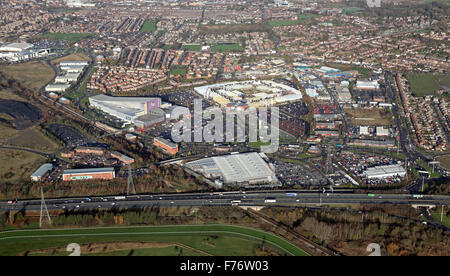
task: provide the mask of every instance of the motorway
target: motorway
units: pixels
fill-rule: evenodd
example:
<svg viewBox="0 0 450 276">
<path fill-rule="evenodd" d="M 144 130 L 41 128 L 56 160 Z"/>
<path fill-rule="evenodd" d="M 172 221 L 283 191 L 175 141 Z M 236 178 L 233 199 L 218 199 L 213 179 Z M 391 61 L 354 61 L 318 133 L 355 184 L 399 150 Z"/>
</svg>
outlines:
<svg viewBox="0 0 450 276">
<path fill-rule="evenodd" d="M 122 208 L 126 209 L 152 207 L 179 207 L 184 206 L 189 207 L 212 206 L 280 206 L 291 207 L 308 205 L 312 204 L 318 206 L 322 205 L 345 204 L 381 204 L 440 205 L 450 206 L 450 196 L 438 196 L 424 195 L 419 198 L 415 198 L 410 194 L 376 194 L 372 196 L 365 194 L 319 192 L 312 193 L 303 191 L 295 192 L 272 191 L 268 192 L 260 191 L 253 191 L 251 192 L 227 192 L 179 194 L 170 194 L 136 195 L 119 197 L 115 196 L 83 198 L 71 198 L 47 199 L 46 203 L 49 210 L 80 210 L 113 209 Z M 0 211 L 40 211 L 41 200 L 25 200 L 12 204 L 4 201 L 0 203 Z"/>
</svg>

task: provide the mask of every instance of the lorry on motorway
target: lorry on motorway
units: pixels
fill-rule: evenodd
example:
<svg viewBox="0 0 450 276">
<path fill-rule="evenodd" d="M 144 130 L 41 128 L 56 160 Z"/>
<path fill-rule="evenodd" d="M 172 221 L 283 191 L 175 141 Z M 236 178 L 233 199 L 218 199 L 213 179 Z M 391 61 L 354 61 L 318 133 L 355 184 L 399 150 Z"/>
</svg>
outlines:
<svg viewBox="0 0 450 276">
<path fill-rule="evenodd" d="M 231 203 L 232 206 L 235 206 L 241 203 L 241 201 L 239 200 L 232 200 Z"/>
<path fill-rule="evenodd" d="M 91 200 L 91 198 L 87 197 L 89 198 L 85 198 L 85 201 L 90 202 Z"/>
<path fill-rule="evenodd" d="M 297 193 L 286 193 L 286 196 L 289 197 L 293 197 L 297 196 Z"/>
<path fill-rule="evenodd" d="M 272 198 L 266 198 L 264 202 L 265 203 L 276 203 L 277 202 L 276 199 Z"/>
<path fill-rule="evenodd" d="M 417 194 L 413 194 L 412 197 L 417 199 L 422 198 L 423 198 L 423 195 Z"/>
<path fill-rule="evenodd" d="M 113 198 L 116 200 L 124 200 L 127 198 L 124 196 L 117 196 Z"/>
<path fill-rule="evenodd" d="M 370 193 L 366 195 L 369 197 L 375 197 L 375 194 L 372 194 Z"/>
</svg>

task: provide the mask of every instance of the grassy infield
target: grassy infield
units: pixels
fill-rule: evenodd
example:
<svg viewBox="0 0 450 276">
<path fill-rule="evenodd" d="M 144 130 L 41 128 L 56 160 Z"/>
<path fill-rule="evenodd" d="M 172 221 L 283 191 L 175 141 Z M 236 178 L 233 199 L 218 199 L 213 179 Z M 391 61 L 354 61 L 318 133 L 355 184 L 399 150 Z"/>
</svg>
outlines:
<svg viewBox="0 0 450 276">
<path fill-rule="evenodd" d="M 256 246 L 263 243 L 284 255 L 307 256 L 308 254 L 289 242 L 273 234 L 250 228 L 226 225 L 182 225 L 178 226 L 159 226 L 125 227 L 92 228 L 74 229 L 34 230 L 24 230 L 4 232 L 0 232 L 0 256 L 15 255 L 31 250 L 64 247 L 71 243 L 84 244 L 98 242 L 111 242 L 128 241 L 173 243 L 182 244 L 202 251 L 208 254 L 228 256 L 237 255 L 252 255 Z M 165 248 L 159 248 L 139 249 L 133 250 L 137 255 L 144 254 L 151 255 L 166 254 L 170 255 L 179 254 L 172 245 Z M 106 253 L 110 255 L 128 254 L 130 250 Z M 199 253 L 188 250 L 184 250 L 185 255 L 197 254 Z M 66 254 L 66 252 L 58 252 L 58 254 Z M 207 238 L 209 243 L 204 243 Z"/>
</svg>

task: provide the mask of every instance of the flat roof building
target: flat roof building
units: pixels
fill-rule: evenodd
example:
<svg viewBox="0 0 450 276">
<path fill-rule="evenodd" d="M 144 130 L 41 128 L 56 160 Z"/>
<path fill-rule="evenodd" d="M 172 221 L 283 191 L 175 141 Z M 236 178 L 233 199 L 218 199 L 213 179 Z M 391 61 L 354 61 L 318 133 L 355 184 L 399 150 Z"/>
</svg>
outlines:
<svg viewBox="0 0 450 276">
<path fill-rule="evenodd" d="M 53 169 L 53 164 L 47 163 L 39 167 L 31 176 L 31 180 L 34 181 L 41 181 L 44 176 Z"/>
<path fill-rule="evenodd" d="M 260 183 L 280 184 L 274 173 L 258 153 L 254 152 L 250 153 L 234 154 L 223 156 L 217 156 L 203 159 L 187 163 L 186 166 L 191 169 L 202 173 L 207 177 L 219 178 L 224 182 L 222 183 L 232 185 L 235 184 L 245 186 Z"/>
<path fill-rule="evenodd" d="M 45 91 L 48 92 L 63 92 L 67 90 L 70 86 L 70 84 L 49 84 L 45 87 Z"/>
<path fill-rule="evenodd" d="M 76 82 L 80 76 L 82 74 L 80 73 L 67 73 L 64 75 L 55 77 L 54 83 L 67 83 Z"/>
<path fill-rule="evenodd" d="M 117 159 L 123 163 L 128 165 L 134 163 L 135 161 L 134 159 L 119 152 L 115 151 L 114 151 L 110 153 L 110 155 L 111 157 Z"/>
<path fill-rule="evenodd" d="M 87 61 L 64 61 L 59 63 L 60 67 L 67 66 L 87 66 L 89 62 Z"/>
<path fill-rule="evenodd" d="M 66 181 L 78 180 L 82 180 L 101 179 L 110 180 L 115 178 L 115 172 L 114 168 L 110 167 L 106 167 L 108 168 L 99 168 L 77 169 L 68 169 L 63 171 L 63 180 Z"/>
<path fill-rule="evenodd" d="M 370 90 L 376 90 L 380 88 L 380 86 L 378 82 L 376 81 L 360 81 L 359 79 L 356 83 L 355 89 Z"/>
<path fill-rule="evenodd" d="M 9 43 L 1 46 L 0 48 L 0 52 L 21 52 L 31 48 L 35 45 L 27 43 L 22 43 L 18 42 L 20 43 Z"/>
<path fill-rule="evenodd" d="M 124 121 L 129 123 L 133 123 L 137 122 L 141 125 L 145 125 L 146 117 L 138 119 L 138 118 L 148 114 L 150 114 L 147 119 L 151 120 L 151 122 L 160 122 L 161 120 L 165 120 L 165 114 L 158 116 L 157 112 L 152 112 L 153 109 L 161 108 L 161 99 L 153 97 L 114 97 L 101 94 L 89 98 L 90 105 Z"/>
<path fill-rule="evenodd" d="M 369 168 L 363 172 L 364 176 L 365 176 L 369 179 L 380 179 L 392 177 L 403 177 L 407 174 L 406 173 L 405 169 L 400 165 L 398 164 L 394 164 L 396 165 L 390 165 L 378 166 L 370 168 Z"/>
<path fill-rule="evenodd" d="M 173 155 L 177 153 L 178 151 L 178 144 L 172 142 L 168 140 L 161 137 L 155 137 L 154 140 L 154 145 L 162 149 L 168 153 Z"/>
</svg>

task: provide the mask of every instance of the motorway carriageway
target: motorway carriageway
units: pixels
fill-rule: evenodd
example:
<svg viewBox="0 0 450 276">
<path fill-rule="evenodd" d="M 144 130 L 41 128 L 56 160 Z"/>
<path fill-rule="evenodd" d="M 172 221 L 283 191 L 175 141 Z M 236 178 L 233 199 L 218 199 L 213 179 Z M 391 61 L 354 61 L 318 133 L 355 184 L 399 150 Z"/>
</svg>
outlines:
<svg viewBox="0 0 450 276">
<path fill-rule="evenodd" d="M 179 194 L 163 194 L 120 196 L 94 197 L 89 198 L 72 198 L 46 199 L 46 203 L 49 210 L 77 210 L 100 209 L 123 208 L 134 208 L 180 206 L 189 206 L 193 207 L 200 206 L 285 206 L 289 207 L 302 206 L 306 204 L 388 204 L 443 205 L 450 206 L 450 196 L 426 195 L 416 198 L 409 194 L 374 194 L 372 197 L 367 194 L 361 194 L 321 192 L 309 193 L 301 192 L 297 193 L 274 191 L 252 191 L 250 192 L 227 192 Z M 0 203 L 0 211 L 6 211 L 11 210 L 20 211 L 40 211 L 41 200 L 25 200 L 12 204 L 4 201 Z"/>
</svg>

